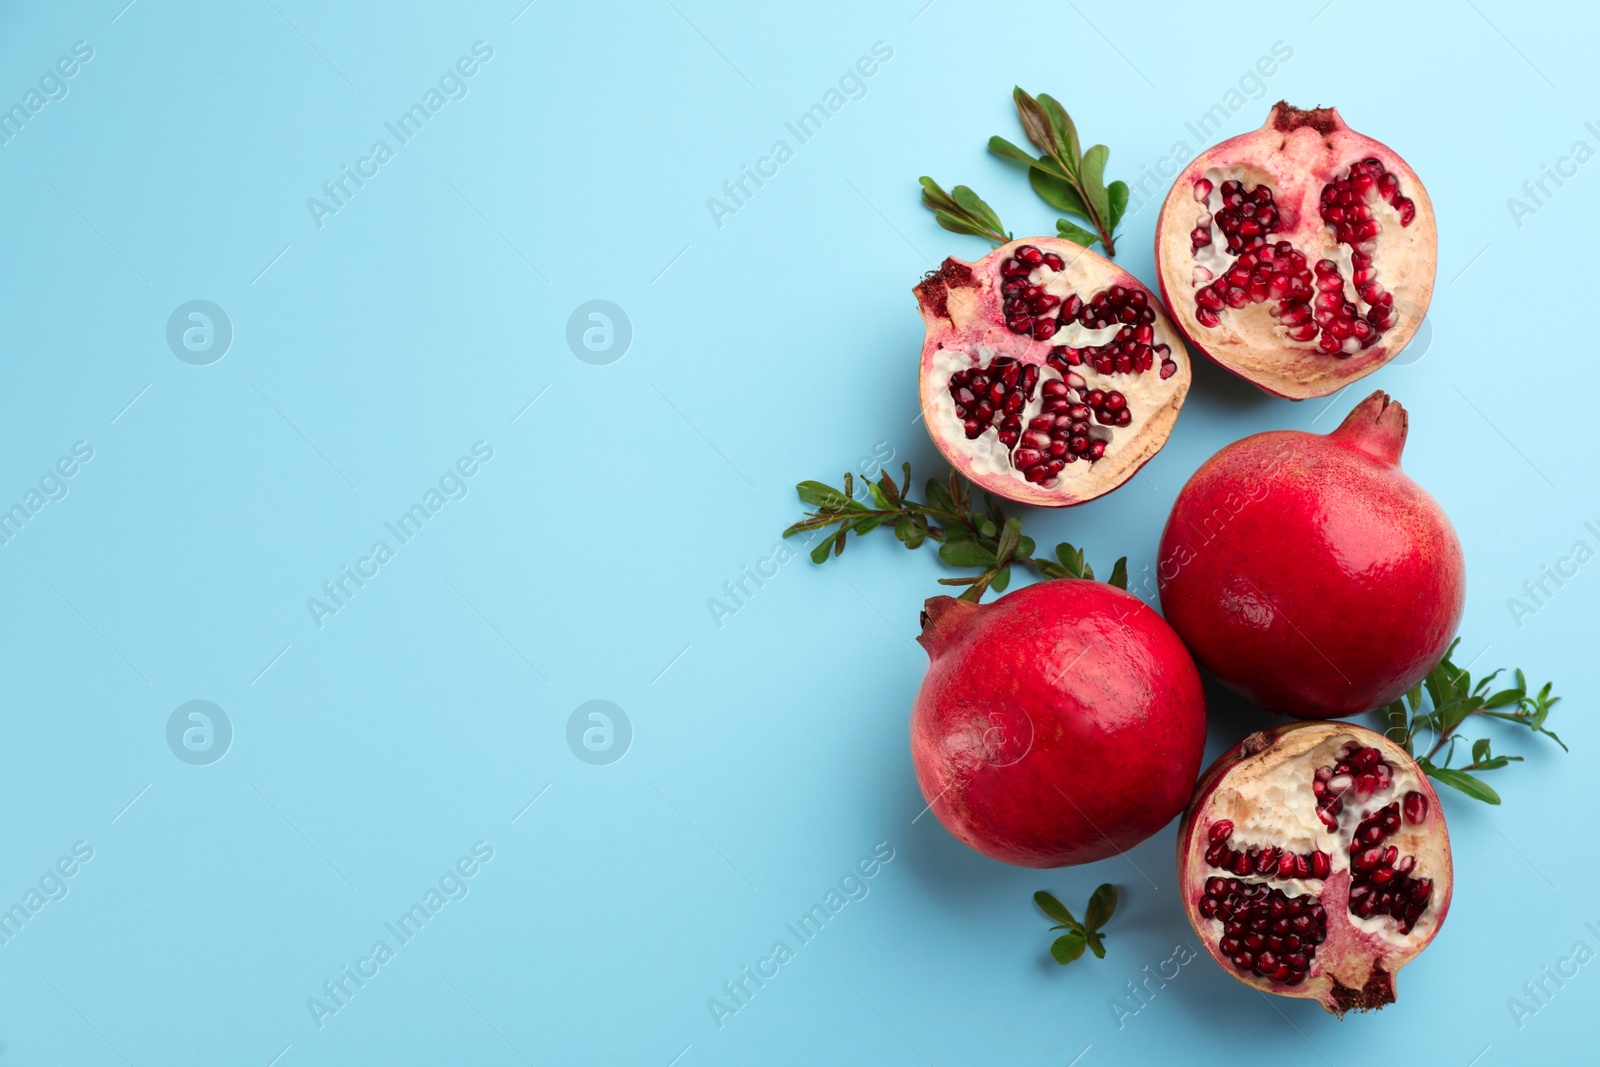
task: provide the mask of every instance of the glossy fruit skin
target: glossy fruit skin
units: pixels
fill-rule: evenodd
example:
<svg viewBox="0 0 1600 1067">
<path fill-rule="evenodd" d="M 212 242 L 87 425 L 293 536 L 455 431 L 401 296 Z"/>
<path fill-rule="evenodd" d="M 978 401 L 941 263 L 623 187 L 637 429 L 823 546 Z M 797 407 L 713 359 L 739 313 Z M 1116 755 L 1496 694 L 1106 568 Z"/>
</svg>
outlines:
<svg viewBox="0 0 1600 1067">
<path fill-rule="evenodd" d="M 1168 824 L 1186 805 L 1203 757 L 1206 725 L 1205 696 L 1192 658 L 1160 616 L 1135 596 L 1101 582 L 1058 578 L 1025 587 L 983 606 L 942 596 L 927 601 L 921 639 L 932 660 L 911 714 L 911 750 L 919 786 L 937 818 L 960 840 L 988 857 L 1023 866 L 1045 868 L 1090 862 L 1127 850 Z"/>
<path fill-rule="evenodd" d="M 1292 430 L 1258 434 L 1228 446 L 1201 467 L 1181 490 L 1162 535 L 1158 574 L 1163 612 L 1202 665 L 1229 687 L 1269 710 L 1300 718 L 1348 717 L 1383 706 L 1419 682 L 1444 654 L 1459 625 L 1464 604 L 1465 574 L 1460 542 L 1439 505 L 1400 469 L 1398 462 L 1406 431 L 1404 410 L 1378 392 L 1357 408 L 1340 428 L 1326 437 Z"/>
</svg>

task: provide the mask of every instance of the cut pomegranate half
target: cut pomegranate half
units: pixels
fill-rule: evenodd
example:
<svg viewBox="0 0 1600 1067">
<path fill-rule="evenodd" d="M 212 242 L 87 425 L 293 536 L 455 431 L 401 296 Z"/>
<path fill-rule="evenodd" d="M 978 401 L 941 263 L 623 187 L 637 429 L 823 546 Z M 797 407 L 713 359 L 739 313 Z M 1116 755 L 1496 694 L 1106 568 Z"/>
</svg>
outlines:
<svg viewBox="0 0 1600 1067">
<path fill-rule="evenodd" d="M 1294 724 L 1251 736 L 1218 759 L 1201 779 L 1177 836 L 1180 888 L 1189 920 L 1212 956 L 1234 977 L 1264 992 L 1316 1000 L 1332 1013 L 1379 1008 L 1395 1000 L 1394 975 L 1432 941 L 1448 913 L 1453 879 L 1449 840 L 1441 806 L 1425 775 L 1401 748 L 1369 729 L 1342 722 Z"/>
<path fill-rule="evenodd" d="M 1070 506 L 1098 497 L 1124 483 L 1165 444 L 1188 389 L 1191 371 L 1182 341 L 1157 298 L 1134 278 L 1100 256 L 1061 238 L 1041 237 L 1008 243 L 973 264 L 950 257 L 915 288 L 926 330 L 920 369 L 920 399 L 931 438 L 952 465 L 969 480 L 1009 500 L 1044 506 Z"/>
<path fill-rule="evenodd" d="M 1157 227 L 1156 258 L 1161 291 L 1186 337 L 1213 360 L 1271 393 L 1295 399 L 1327 395 L 1376 370 L 1396 356 L 1418 330 L 1432 297 L 1437 257 L 1437 234 L 1431 202 L 1416 173 L 1390 148 L 1347 127 L 1334 108 L 1301 110 L 1279 101 L 1262 128 L 1207 149 L 1180 174 L 1164 203 Z"/>
</svg>

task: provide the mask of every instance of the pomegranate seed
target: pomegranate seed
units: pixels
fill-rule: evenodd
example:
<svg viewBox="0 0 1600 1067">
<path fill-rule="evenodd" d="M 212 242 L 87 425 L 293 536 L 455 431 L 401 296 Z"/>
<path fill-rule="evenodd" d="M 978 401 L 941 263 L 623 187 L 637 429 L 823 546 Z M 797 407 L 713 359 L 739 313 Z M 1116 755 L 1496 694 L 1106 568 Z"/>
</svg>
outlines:
<svg viewBox="0 0 1600 1067">
<path fill-rule="evenodd" d="M 1406 823 L 1413 825 L 1419 824 L 1424 820 L 1427 810 L 1428 803 L 1425 796 L 1419 792 L 1411 791 L 1406 794 L 1402 801 L 1402 807 Z"/>
<path fill-rule="evenodd" d="M 1230 821 L 1224 820 L 1218 822 L 1213 825 L 1210 831 L 1210 840 L 1214 842 L 1225 840 L 1231 836 L 1234 826 Z"/>
</svg>

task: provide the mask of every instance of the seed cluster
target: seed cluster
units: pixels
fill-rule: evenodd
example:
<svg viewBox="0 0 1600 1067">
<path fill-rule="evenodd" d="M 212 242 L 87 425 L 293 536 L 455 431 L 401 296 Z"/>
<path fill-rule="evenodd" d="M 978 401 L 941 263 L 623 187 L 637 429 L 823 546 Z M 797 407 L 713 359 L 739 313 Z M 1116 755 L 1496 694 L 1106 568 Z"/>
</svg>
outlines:
<svg viewBox="0 0 1600 1067">
<path fill-rule="evenodd" d="M 1399 802 L 1392 803 L 1365 818 L 1355 831 L 1349 846 L 1352 877 L 1349 898 L 1349 912 L 1361 918 L 1387 914 L 1398 922 L 1402 933 L 1409 933 L 1430 903 L 1433 883 L 1430 879 L 1412 877 L 1416 859 L 1411 856 L 1399 857 L 1396 845 L 1383 846 L 1382 842 L 1401 828 L 1403 811 L 1404 821 L 1410 824 L 1420 823 L 1426 813 L 1427 799 L 1421 794 L 1412 790 Z"/>
<path fill-rule="evenodd" d="M 1222 204 L 1214 215 L 1202 210 L 1190 238 L 1193 253 L 1212 244 L 1213 222 L 1224 238 L 1227 252 L 1238 258 L 1218 277 L 1203 267 L 1196 267 L 1196 320 L 1206 328 L 1219 326 L 1223 310 L 1274 301 L 1270 311 L 1290 341 L 1315 342 L 1318 352 L 1344 359 L 1374 344 L 1394 325 L 1393 296 L 1379 284 L 1371 255 L 1381 228 L 1369 205 L 1379 197 L 1399 210 L 1402 227 L 1415 219 L 1415 203 L 1399 193 L 1399 179 L 1373 157 L 1352 165 L 1347 174 L 1325 185 L 1320 198 L 1321 217 L 1339 242 L 1351 247 L 1351 283 L 1366 306 L 1365 312 L 1345 297 L 1345 280 L 1337 263 L 1325 258 L 1312 265 L 1289 241 L 1270 241 L 1281 218 L 1272 188 L 1262 184 L 1248 190 L 1240 180 L 1224 181 L 1220 187 Z M 1204 202 L 1213 190 L 1205 178 L 1195 181 L 1195 200 Z"/>
<path fill-rule="evenodd" d="M 993 428 L 1000 444 L 1010 451 L 1013 466 L 1028 482 L 1048 486 L 1070 462 L 1094 462 L 1105 455 L 1113 429 L 1131 426 L 1134 418 L 1124 392 L 1090 388 L 1075 368 L 1089 367 L 1101 375 L 1140 374 L 1156 369 L 1164 381 L 1179 369 L 1168 344 L 1155 344 L 1156 307 L 1144 289 L 1114 284 L 1085 301 L 1075 292 L 1063 298 L 1044 290 L 1051 273 L 1066 269 L 1061 256 L 1024 244 L 1001 263 L 1002 314 L 1010 331 L 1043 341 L 1074 322 L 1094 331 L 1118 327 L 1115 336 L 1104 344 L 1079 347 L 1058 344 L 1043 361 L 1062 376 L 1042 381 L 1041 409 L 1023 425 L 1023 414 L 1041 386 L 1041 366 L 1011 357 L 995 357 L 988 365 L 953 372 L 948 387 L 967 439 L 972 440 Z"/>
<path fill-rule="evenodd" d="M 1198 909 L 1203 916 L 1222 922 L 1222 935 L 1218 947 L 1237 970 L 1293 986 L 1304 982 L 1308 975 L 1318 948 L 1327 935 L 1325 907 L 1313 896 L 1290 895 L 1261 883 L 1249 883 L 1234 879 L 1214 877 L 1208 879 Z"/>
<path fill-rule="evenodd" d="M 1316 896 L 1292 897 L 1269 885 L 1272 879 L 1326 880 L 1331 873 L 1331 856 L 1320 850 L 1302 854 L 1270 845 L 1240 850 L 1232 847 L 1234 823 L 1221 819 L 1209 826 L 1205 862 L 1212 868 L 1235 877 L 1210 877 L 1198 906 L 1201 915 L 1223 923 L 1218 948 L 1238 970 L 1292 985 L 1304 980 L 1327 929 L 1324 906 Z M 1415 856 L 1400 856 L 1398 846 L 1383 843 L 1403 827 L 1423 824 L 1429 808 L 1426 796 L 1415 790 L 1361 817 L 1347 844 L 1350 873 L 1347 911 L 1363 920 L 1386 915 L 1394 920 L 1401 933 L 1409 933 L 1431 904 L 1433 880 L 1414 876 Z M 1361 805 L 1393 787 L 1393 769 L 1378 749 L 1348 742 L 1339 749 L 1332 764 L 1315 769 L 1312 785 L 1317 817 L 1330 832 L 1337 834 L 1345 804 Z"/>
<path fill-rule="evenodd" d="M 1032 398 L 1039 378 L 1039 368 L 1010 357 L 996 357 L 988 367 L 963 369 L 951 374 L 949 388 L 958 416 L 962 419 L 966 439 L 974 439 L 993 425 L 999 427 L 998 438 L 1009 449 L 1017 444 L 1021 431 L 1021 413 Z"/>
<path fill-rule="evenodd" d="M 1213 824 L 1210 833 L 1210 844 L 1205 855 L 1206 862 L 1212 867 L 1244 876 L 1252 874 L 1275 876 L 1279 878 L 1326 879 L 1331 869 L 1330 855 L 1319 850 L 1301 854 L 1271 846 L 1260 849 L 1247 849 L 1241 852 L 1228 847 L 1234 824 L 1225 820 Z"/>
</svg>

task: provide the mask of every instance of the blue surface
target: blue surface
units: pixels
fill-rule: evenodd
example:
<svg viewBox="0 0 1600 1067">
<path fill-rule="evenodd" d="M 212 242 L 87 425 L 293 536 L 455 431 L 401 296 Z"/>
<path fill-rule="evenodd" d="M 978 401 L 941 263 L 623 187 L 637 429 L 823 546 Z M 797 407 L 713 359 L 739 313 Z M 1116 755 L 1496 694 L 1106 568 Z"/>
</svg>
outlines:
<svg viewBox="0 0 1600 1067">
<path fill-rule="evenodd" d="M 1600 979 L 1590 963 L 1518 1026 L 1507 1001 L 1599 935 L 1593 821 L 1598 563 L 1584 566 L 1530 616 L 1507 605 L 1581 541 L 1600 549 L 1588 308 L 1600 162 L 1533 202 L 1522 189 L 1582 143 L 1600 149 L 1591 6 L 1475 0 L 1422 13 L 1358 0 L 1181 20 L 1173 8 L 832 2 L 784 7 L 650 0 L 608 8 L 547 0 L 447 5 L 106 1 L 8 6 L 0 18 L 0 105 L 39 103 L 0 149 L 0 186 L 12 207 L 0 262 L 6 337 L 0 502 L 40 505 L 0 552 L 6 769 L 0 785 L 0 904 L 38 902 L 0 951 L 0 1064 L 626 1063 L 647 1065 L 1237 1062 L 1239 1054 L 1346 1064 L 1374 1046 L 1413 1062 L 1501 1064 L 1589 1055 Z M 1337 104 L 1352 125 L 1398 147 L 1430 186 L 1442 235 L 1431 339 L 1364 383 L 1394 392 L 1413 412 L 1406 467 L 1452 514 L 1470 559 L 1464 654 L 1559 682 L 1558 728 L 1574 753 L 1506 736 L 1529 761 L 1495 773 L 1503 808 L 1446 797 L 1458 863 L 1454 910 L 1436 945 L 1402 975 L 1397 1007 L 1340 1024 L 1306 1003 L 1269 1002 L 1197 958 L 1134 1014 L 1124 986 L 1195 940 L 1176 903 L 1169 828 L 1125 858 L 1058 873 L 1010 869 L 971 854 L 925 817 L 906 756 L 906 713 L 926 661 L 911 639 L 938 563 L 870 539 L 825 568 L 775 558 L 776 533 L 799 514 L 792 484 L 888 458 L 932 474 L 936 456 L 915 418 L 913 368 L 921 332 L 908 289 L 939 258 L 985 247 L 937 229 L 914 195 L 917 175 L 973 184 L 1020 233 L 1054 218 L 982 145 L 991 132 L 1016 137 L 1011 84 L 1059 95 L 1120 178 L 1201 146 L 1184 125 L 1227 95 L 1278 40 L 1294 52 L 1269 80 L 1245 83 L 1228 135 L 1258 126 L 1272 100 Z M 1329 428 L 1354 401 L 1272 401 L 1203 363 L 1171 443 L 1127 488 L 1076 511 L 1028 516 L 1032 534 L 1147 567 L 1176 488 L 1218 446 L 1265 427 Z M 1105 959 L 1056 968 L 1029 894 L 1049 887 L 1077 904 L 1103 879 L 1124 888 Z M 794 955 L 720 1028 L 706 1004 L 784 940 Z M 1213 753 L 1269 718 L 1222 697 L 1212 714 Z M 1121 262 L 1149 281 L 1153 208 L 1129 215 Z M 778 172 L 720 220 L 706 205 L 744 166 Z M 834 888 L 845 906 L 809 944 L 785 928 Z M 748 568 L 776 572 L 727 618 L 707 606 Z M 784 125 L 840 87 L 843 106 L 803 144 Z M 595 299 L 616 304 L 632 330 L 578 315 Z M 428 116 L 402 138 L 388 129 L 416 102 Z M 427 524 L 389 530 L 416 503 Z M 417 903 L 408 937 L 390 930 Z"/>
</svg>

